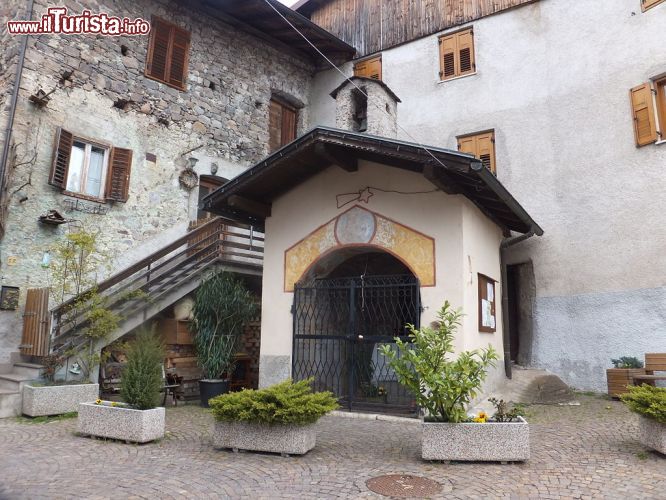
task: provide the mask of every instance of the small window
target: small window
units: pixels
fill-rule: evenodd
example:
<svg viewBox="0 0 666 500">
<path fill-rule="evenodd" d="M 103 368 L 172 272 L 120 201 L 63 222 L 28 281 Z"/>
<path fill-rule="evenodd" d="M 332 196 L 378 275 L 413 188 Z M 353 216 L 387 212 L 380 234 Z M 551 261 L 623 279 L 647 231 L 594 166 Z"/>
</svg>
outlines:
<svg viewBox="0 0 666 500">
<path fill-rule="evenodd" d="M 269 117 L 269 152 L 272 152 L 293 141 L 296 137 L 298 112 L 296 108 L 278 99 L 272 98 L 270 102 Z"/>
<path fill-rule="evenodd" d="M 56 135 L 55 152 L 49 180 L 49 184 L 57 187 L 69 194 L 104 201 L 127 201 L 132 157 L 132 151 L 127 149 L 114 147 L 76 136 L 66 130 L 59 128 Z"/>
<path fill-rule="evenodd" d="M 652 82 L 642 84 L 631 89 L 630 93 L 632 116 L 634 124 L 634 129 L 636 146 L 640 147 L 655 143 L 659 140 L 665 139 L 666 129 L 666 77 L 660 77 Z"/>
<path fill-rule="evenodd" d="M 197 222 L 207 221 L 217 216 L 209 212 L 201 209 L 201 203 L 204 198 L 229 181 L 225 178 L 214 176 L 208 176 L 202 175 L 199 179 L 199 185 L 198 202 L 199 202 L 197 214 Z"/>
<path fill-rule="evenodd" d="M 478 273 L 478 324 L 480 332 L 488 333 L 492 333 L 496 332 L 496 303 L 495 280 Z"/>
<path fill-rule="evenodd" d="M 151 33 L 146 64 L 145 76 L 184 91 L 187 77 L 190 41 L 190 32 L 159 18 L 152 17 Z"/>
<path fill-rule="evenodd" d="M 642 11 L 645 12 L 645 11 L 662 3 L 666 0 L 641 0 Z"/>
<path fill-rule="evenodd" d="M 470 28 L 459 32 L 442 36 L 439 38 L 440 56 L 440 79 L 445 80 L 475 73 L 476 71 L 473 30 Z"/>
<path fill-rule="evenodd" d="M 358 62 L 354 66 L 354 76 L 364 77 L 373 79 L 382 80 L 382 59 L 381 55 Z"/>
<path fill-rule="evenodd" d="M 481 133 L 477 133 L 458 137 L 458 150 L 465 153 L 472 154 L 482 162 L 485 167 L 489 169 L 492 173 L 496 175 L 495 135 L 493 130 Z"/>
</svg>

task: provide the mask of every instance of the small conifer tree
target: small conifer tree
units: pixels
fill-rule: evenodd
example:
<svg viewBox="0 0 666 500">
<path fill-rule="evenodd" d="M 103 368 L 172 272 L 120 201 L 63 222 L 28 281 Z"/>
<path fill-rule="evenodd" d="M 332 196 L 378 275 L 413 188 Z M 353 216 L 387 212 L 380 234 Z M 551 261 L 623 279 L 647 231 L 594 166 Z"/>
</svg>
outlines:
<svg viewBox="0 0 666 500">
<path fill-rule="evenodd" d="M 122 372 L 121 385 L 121 396 L 128 405 L 136 409 L 145 410 L 154 408 L 159 404 L 160 392 L 164 387 L 163 374 L 163 365 L 165 354 L 164 346 L 153 330 L 143 329 L 138 332 L 135 340 L 129 344 L 127 355 L 127 362 Z"/>
</svg>

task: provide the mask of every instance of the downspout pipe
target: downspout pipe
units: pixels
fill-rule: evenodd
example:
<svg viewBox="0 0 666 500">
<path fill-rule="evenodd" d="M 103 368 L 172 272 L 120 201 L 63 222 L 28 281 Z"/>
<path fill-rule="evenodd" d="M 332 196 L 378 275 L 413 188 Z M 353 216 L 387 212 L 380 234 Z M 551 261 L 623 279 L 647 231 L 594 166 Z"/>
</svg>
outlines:
<svg viewBox="0 0 666 500">
<path fill-rule="evenodd" d="M 5 133 L 5 138 L 3 146 L 2 155 L 0 159 L 0 203 L 4 194 L 1 189 L 4 187 L 11 139 L 12 135 L 16 109 L 24 65 L 28 39 L 30 35 L 23 35 L 17 65 L 13 90 L 10 103 L 10 108 Z M 34 0 L 30 0 L 28 4 L 28 8 L 26 20 L 31 20 L 33 14 Z"/>
<path fill-rule="evenodd" d="M 534 228 L 528 232 L 518 236 L 506 238 L 501 242 L 500 247 L 501 278 L 502 300 L 503 339 L 504 361 L 506 378 L 512 379 L 511 355 L 510 336 L 509 304 L 508 293 L 508 274 L 506 262 L 506 253 L 507 249 L 528 239 L 537 234 L 540 236 L 544 233 L 541 229 L 538 233 Z"/>
</svg>

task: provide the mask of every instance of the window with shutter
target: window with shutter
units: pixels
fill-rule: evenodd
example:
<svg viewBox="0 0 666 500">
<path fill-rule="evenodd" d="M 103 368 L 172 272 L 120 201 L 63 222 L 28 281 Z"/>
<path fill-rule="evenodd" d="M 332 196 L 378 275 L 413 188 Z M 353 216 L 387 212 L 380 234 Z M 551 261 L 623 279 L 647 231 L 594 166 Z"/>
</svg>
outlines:
<svg viewBox="0 0 666 500">
<path fill-rule="evenodd" d="M 492 173 L 496 175 L 495 135 L 493 131 L 478 133 L 458 137 L 458 150 L 465 153 L 472 154 L 482 162 L 485 167 L 489 169 Z"/>
<path fill-rule="evenodd" d="M 440 79 L 444 80 L 467 75 L 472 74 L 476 72 L 473 32 L 472 27 L 458 32 L 439 37 L 440 55 Z"/>
<path fill-rule="evenodd" d="M 70 132 L 59 127 L 56 132 L 56 136 L 53 162 L 49 179 L 49 184 L 62 189 L 66 188 L 70 158 L 72 150 L 73 136 Z"/>
<path fill-rule="evenodd" d="M 110 201 L 126 202 L 128 198 L 132 158 L 132 150 L 114 147 L 111 151 L 111 156 L 109 172 L 107 177 L 106 194 L 106 199 Z"/>
<path fill-rule="evenodd" d="M 295 140 L 297 131 L 297 119 L 298 111 L 294 107 L 274 98 L 270 100 L 269 109 L 269 152 L 272 152 L 289 143 Z"/>
<path fill-rule="evenodd" d="M 373 79 L 382 80 L 382 60 L 381 55 L 356 63 L 354 66 L 354 76 L 364 77 Z"/>
<path fill-rule="evenodd" d="M 657 141 L 657 133 L 654 107 L 652 90 L 650 84 L 646 83 L 632 89 L 630 92 L 636 143 L 638 147 L 651 144 Z"/>
<path fill-rule="evenodd" d="M 496 305 L 495 280 L 484 275 L 478 273 L 478 327 L 480 332 L 488 333 L 492 333 L 496 332 Z"/>
<path fill-rule="evenodd" d="M 666 2 L 666 0 L 641 0 L 642 11 L 645 12 L 645 11 L 662 3 Z"/>
<path fill-rule="evenodd" d="M 188 31 L 157 17 L 153 17 L 145 74 L 149 78 L 156 80 L 181 90 L 185 89 L 188 67 L 190 36 Z"/>
<path fill-rule="evenodd" d="M 660 140 L 666 140 L 666 78 L 664 78 L 655 82 L 656 97 L 657 107 L 657 113 L 659 121 L 660 127 Z"/>
</svg>

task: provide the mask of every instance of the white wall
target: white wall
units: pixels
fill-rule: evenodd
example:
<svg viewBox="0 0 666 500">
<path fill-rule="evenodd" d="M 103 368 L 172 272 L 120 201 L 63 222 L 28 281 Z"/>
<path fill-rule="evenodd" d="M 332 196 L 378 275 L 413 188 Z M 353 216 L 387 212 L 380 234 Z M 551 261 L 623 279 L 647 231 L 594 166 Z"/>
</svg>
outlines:
<svg viewBox="0 0 666 500">
<path fill-rule="evenodd" d="M 489 129 L 496 131 L 497 169 L 499 179 L 545 230 L 543 238 L 534 238 L 511 250 L 510 264 L 533 259 L 536 283 L 533 365 L 550 369 L 576 387 L 603 390 L 605 382 L 604 370 L 612 357 L 656 351 L 666 352 L 666 231 L 663 214 L 666 203 L 666 144 L 635 148 L 628 89 L 666 72 L 666 4 L 641 14 L 639 1 L 545 0 L 474 22 L 477 74 L 440 84 L 437 34 L 382 52 L 384 80 L 402 101 L 398 108 L 401 138 L 455 149 L 457 135 Z M 326 94 L 339 83 L 340 75 L 330 71 L 319 74 L 313 86 L 313 102 L 326 101 L 313 108 L 312 124 L 334 124 Z"/>
</svg>

